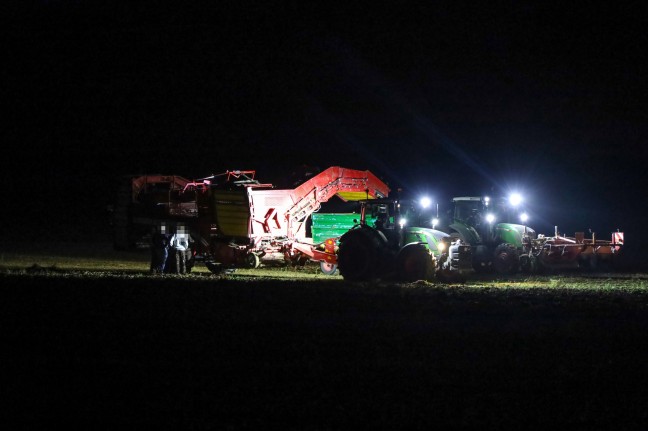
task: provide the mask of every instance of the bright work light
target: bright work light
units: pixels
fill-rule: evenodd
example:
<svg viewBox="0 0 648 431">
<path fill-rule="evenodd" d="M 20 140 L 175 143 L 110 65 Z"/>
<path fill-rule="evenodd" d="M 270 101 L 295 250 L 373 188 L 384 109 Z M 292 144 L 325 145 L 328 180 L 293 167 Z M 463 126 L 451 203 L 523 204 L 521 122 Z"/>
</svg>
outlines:
<svg viewBox="0 0 648 431">
<path fill-rule="evenodd" d="M 495 220 L 495 216 L 491 213 L 490 213 L 486 215 L 486 221 L 489 223 L 493 223 Z"/>
<path fill-rule="evenodd" d="M 517 206 L 521 203 L 523 199 L 521 195 L 518 193 L 512 193 L 509 197 L 509 203 L 513 206 Z"/>
<path fill-rule="evenodd" d="M 524 223 L 528 221 L 529 217 L 527 213 L 522 213 L 520 216 L 520 220 Z"/>
<path fill-rule="evenodd" d="M 430 207 L 431 203 L 431 199 L 428 197 L 423 197 L 420 200 L 420 204 L 423 209 Z"/>
</svg>

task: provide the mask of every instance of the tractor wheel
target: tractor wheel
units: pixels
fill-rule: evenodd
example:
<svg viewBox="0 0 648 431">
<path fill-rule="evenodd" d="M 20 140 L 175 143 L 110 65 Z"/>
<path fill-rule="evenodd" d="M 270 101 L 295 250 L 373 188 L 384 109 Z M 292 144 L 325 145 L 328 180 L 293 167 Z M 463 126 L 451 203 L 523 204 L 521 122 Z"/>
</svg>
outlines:
<svg viewBox="0 0 648 431">
<path fill-rule="evenodd" d="M 614 256 L 606 256 L 602 257 L 600 256 L 596 256 L 596 266 L 594 270 L 598 272 L 611 272 L 615 270 Z"/>
<path fill-rule="evenodd" d="M 368 228 L 361 228 L 350 231 L 341 238 L 339 247 L 338 258 L 338 267 L 345 280 L 354 282 L 363 281 L 370 281 L 379 277 L 384 269 L 382 262 L 382 258 L 387 247 L 387 242 L 384 236 L 374 229 Z"/>
<path fill-rule="evenodd" d="M 538 263 L 535 256 L 534 256 L 528 254 L 524 254 L 519 257 L 520 268 L 522 272 L 530 274 L 537 273 L 538 271 Z"/>
<path fill-rule="evenodd" d="M 496 247 L 493 258 L 493 266 L 496 272 L 500 274 L 513 274 L 517 272 L 519 265 L 519 255 L 517 250 L 509 244 L 505 243 Z"/>
<path fill-rule="evenodd" d="M 432 258 L 425 247 L 419 244 L 413 244 L 403 248 L 397 256 L 397 262 L 398 276 L 402 281 L 411 282 L 419 280 L 434 280 L 435 269 Z"/>
<path fill-rule="evenodd" d="M 325 275 L 334 275 L 337 271 L 337 265 L 332 263 L 325 262 L 321 261 L 323 262 L 320 262 L 320 266 L 321 272 Z"/>
</svg>

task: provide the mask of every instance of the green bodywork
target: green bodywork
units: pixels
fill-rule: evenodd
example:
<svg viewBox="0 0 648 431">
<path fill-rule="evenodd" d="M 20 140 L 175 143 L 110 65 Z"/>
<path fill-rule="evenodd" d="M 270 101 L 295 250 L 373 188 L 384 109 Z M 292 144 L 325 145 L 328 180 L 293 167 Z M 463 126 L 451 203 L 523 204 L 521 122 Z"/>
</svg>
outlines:
<svg viewBox="0 0 648 431">
<path fill-rule="evenodd" d="M 451 231 L 456 231 L 460 236 L 463 240 L 472 245 L 474 245 L 482 243 L 482 239 L 478 232 L 472 227 L 460 222 L 455 222 L 449 226 Z"/>
<path fill-rule="evenodd" d="M 467 197 L 454 199 L 453 223 L 449 225 L 449 232 L 455 232 L 463 240 L 474 246 L 481 245 L 493 247 L 503 243 L 507 243 L 519 249 L 523 246 L 522 241 L 525 231 L 533 235 L 533 230 L 523 225 L 506 222 L 501 222 L 491 225 L 485 219 L 486 213 L 494 213 L 496 217 L 505 220 L 511 217 L 511 208 L 504 206 L 500 201 L 492 201 L 488 207 L 480 197 Z"/>
<path fill-rule="evenodd" d="M 500 223 L 495 225 L 495 237 L 497 242 L 510 244 L 517 248 L 522 248 L 522 238 L 525 230 L 525 226 L 517 224 L 505 223 Z"/>
<path fill-rule="evenodd" d="M 327 239 L 340 237 L 360 221 L 360 214 L 356 213 L 314 213 L 311 217 L 312 224 L 311 231 L 314 244 L 318 244 L 323 242 Z M 368 217 L 367 221 L 373 225 L 375 218 Z"/>
<path fill-rule="evenodd" d="M 491 232 L 487 235 L 481 236 L 474 227 L 457 222 L 450 225 L 451 231 L 456 231 L 462 239 L 472 245 L 485 244 L 489 243 L 494 244 L 508 243 L 517 248 L 522 247 L 522 238 L 525 230 L 525 226 L 517 224 L 507 223 L 499 223 L 494 225 Z"/>
<path fill-rule="evenodd" d="M 354 213 L 316 213 L 312 215 L 312 225 L 311 230 L 314 245 L 326 241 L 326 239 L 339 237 L 351 229 L 360 219 L 360 214 Z M 438 245 L 447 234 L 443 232 L 429 228 L 415 227 L 407 227 L 402 231 L 403 239 L 403 244 L 414 243 L 412 242 L 421 243 L 436 256 L 440 255 L 440 251 Z M 377 217 L 367 217 L 367 225 L 374 226 Z M 393 216 L 390 221 L 393 222 Z"/>
<path fill-rule="evenodd" d="M 437 257 L 442 253 L 439 249 L 438 244 L 442 242 L 442 238 L 449 236 L 445 233 L 437 230 L 427 228 L 412 227 L 403 229 L 403 243 L 406 244 L 416 242 L 423 243 L 427 249 L 431 251 Z"/>
</svg>

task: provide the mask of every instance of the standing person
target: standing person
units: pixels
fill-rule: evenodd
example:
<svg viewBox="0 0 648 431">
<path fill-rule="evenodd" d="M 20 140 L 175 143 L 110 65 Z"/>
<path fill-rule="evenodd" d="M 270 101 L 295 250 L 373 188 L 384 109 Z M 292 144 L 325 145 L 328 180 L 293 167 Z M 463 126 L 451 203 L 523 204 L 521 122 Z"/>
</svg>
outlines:
<svg viewBox="0 0 648 431">
<path fill-rule="evenodd" d="M 169 251 L 170 238 L 167 232 L 167 228 L 165 222 L 159 222 L 154 228 L 151 247 L 152 254 L 151 259 L 151 273 L 156 274 L 162 274 L 164 273 Z"/>
<path fill-rule="evenodd" d="M 174 246 L 176 233 L 175 231 L 176 227 L 170 227 L 171 231 L 168 236 L 169 240 L 169 245 L 168 250 L 164 272 L 167 273 L 177 273 L 176 256 L 176 251 Z"/>
<path fill-rule="evenodd" d="M 187 257 L 187 251 L 189 248 L 189 235 L 186 228 L 183 223 L 178 223 L 171 241 L 172 255 L 172 263 L 175 268 L 173 272 L 181 274 L 185 274 L 187 271 L 186 263 Z"/>
</svg>

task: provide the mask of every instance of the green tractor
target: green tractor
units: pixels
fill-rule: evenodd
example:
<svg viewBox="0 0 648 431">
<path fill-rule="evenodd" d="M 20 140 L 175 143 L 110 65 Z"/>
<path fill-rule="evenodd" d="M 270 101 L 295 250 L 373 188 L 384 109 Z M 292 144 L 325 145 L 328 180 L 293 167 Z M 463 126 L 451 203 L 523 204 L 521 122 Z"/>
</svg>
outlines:
<svg viewBox="0 0 648 431">
<path fill-rule="evenodd" d="M 411 282 L 421 280 L 461 281 L 466 274 L 472 272 L 470 250 L 470 246 L 452 238 L 446 233 L 433 229 L 408 225 L 416 223 L 416 202 L 393 199 L 371 199 L 360 201 L 360 218 L 355 226 L 340 237 L 337 257 L 340 274 L 348 281 L 371 281 L 379 279 Z"/>
<path fill-rule="evenodd" d="M 514 193 L 508 199 L 500 198 L 492 200 L 487 197 L 456 197 L 452 199 L 451 222 L 447 228 L 448 233 L 454 238 L 458 238 L 472 246 L 473 266 L 476 272 L 483 272 L 494 271 L 501 274 L 513 274 L 521 269 L 531 271 L 535 268 L 528 267 L 534 262 L 524 258 L 523 250 L 530 241 L 536 238 L 536 232 L 528 226 L 516 223 L 528 221 L 528 215 L 520 209 L 521 197 Z"/>
</svg>

